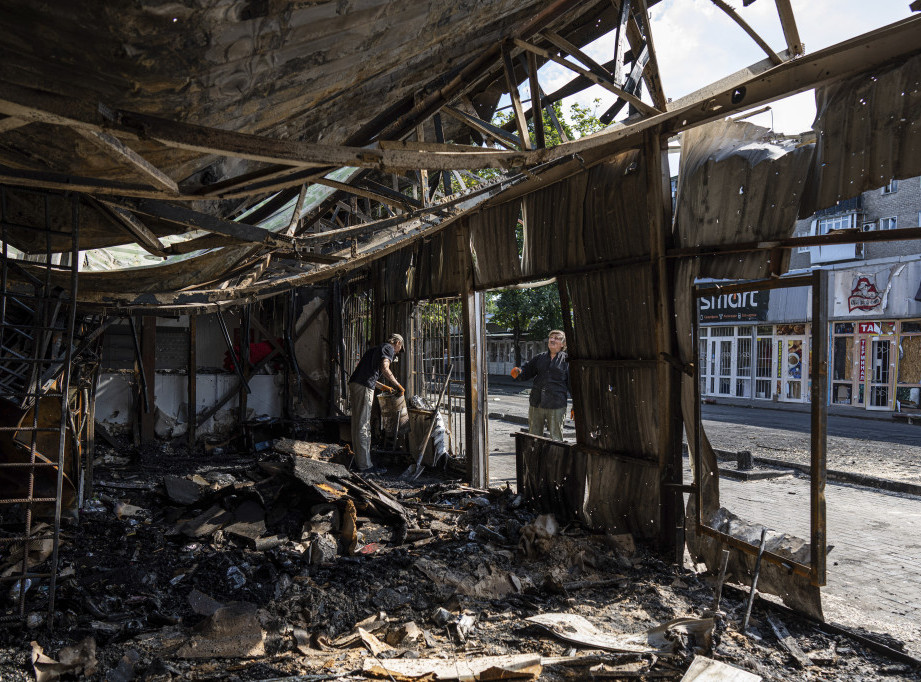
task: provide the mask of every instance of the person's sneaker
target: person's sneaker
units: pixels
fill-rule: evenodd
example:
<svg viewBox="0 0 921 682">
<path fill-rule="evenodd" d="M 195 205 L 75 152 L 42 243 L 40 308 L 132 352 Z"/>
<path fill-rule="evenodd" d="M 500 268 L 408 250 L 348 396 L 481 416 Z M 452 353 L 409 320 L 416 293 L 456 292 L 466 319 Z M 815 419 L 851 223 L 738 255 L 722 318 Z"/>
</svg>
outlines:
<svg viewBox="0 0 921 682">
<path fill-rule="evenodd" d="M 383 475 L 387 473 L 387 469 L 382 466 L 373 466 L 366 469 L 358 471 L 359 475 L 366 476 L 378 476 Z"/>
</svg>

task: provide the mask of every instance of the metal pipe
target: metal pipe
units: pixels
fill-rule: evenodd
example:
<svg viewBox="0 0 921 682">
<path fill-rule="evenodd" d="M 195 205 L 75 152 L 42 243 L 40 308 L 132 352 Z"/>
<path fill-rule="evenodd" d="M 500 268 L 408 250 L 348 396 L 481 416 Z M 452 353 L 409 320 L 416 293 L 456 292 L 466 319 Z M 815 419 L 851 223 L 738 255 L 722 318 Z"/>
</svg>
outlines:
<svg viewBox="0 0 921 682">
<path fill-rule="evenodd" d="M 234 351 L 233 346 L 225 320 L 222 311 L 218 310 L 216 315 L 226 343 L 231 359 L 234 368 L 241 382 L 243 389 L 248 393 L 252 392 L 240 366 L 240 361 L 237 355 Z"/>
<path fill-rule="evenodd" d="M 752 607 L 756 593 L 758 579 L 760 574 L 761 562 L 765 547 L 767 528 L 763 527 L 762 529 L 760 543 L 754 571 L 752 581 L 751 587 L 742 627 L 743 634 L 747 631 Z"/>
</svg>

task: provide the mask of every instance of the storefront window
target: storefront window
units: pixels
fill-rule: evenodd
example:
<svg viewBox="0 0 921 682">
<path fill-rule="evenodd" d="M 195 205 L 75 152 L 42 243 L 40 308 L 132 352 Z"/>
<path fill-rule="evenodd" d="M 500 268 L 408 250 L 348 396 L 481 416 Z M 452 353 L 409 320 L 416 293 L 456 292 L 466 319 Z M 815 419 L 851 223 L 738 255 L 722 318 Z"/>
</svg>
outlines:
<svg viewBox="0 0 921 682">
<path fill-rule="evenodd" d="M 833 340 L 832 357 L 832 402 L 836 404 L 851 404 L 853 395 L 854 336 L 835 336 Z M 845 325 L 835 324 L 835 332 Z M 852 329 L 853 325 L 847 324 Z"/>
<path fill-rule="evenodd" d="M 911 321 L 903 322 L 901 326 L 903 334 L 899 339 L 898 356 L 898 369 L 896 395 L 897 410 L 912 409 L 921 409 L 921 322 Z"/>
<path fill-rule="evenodd" d="M 854 324 L 849 322 L 840 322 L 834 324 L 834 334 L 854 334 Z"/>
</svg>

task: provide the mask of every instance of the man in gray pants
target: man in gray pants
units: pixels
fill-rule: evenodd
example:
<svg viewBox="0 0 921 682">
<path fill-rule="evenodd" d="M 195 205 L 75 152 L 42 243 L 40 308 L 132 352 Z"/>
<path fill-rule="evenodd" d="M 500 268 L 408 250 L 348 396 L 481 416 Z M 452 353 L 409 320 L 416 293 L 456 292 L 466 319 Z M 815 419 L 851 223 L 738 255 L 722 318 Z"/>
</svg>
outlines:
<svg viewBox="0 0 921 682">
<path fill-rule="evenodd" d="M 398 334 L 392 334 L 385 343 L 371 348 L 365 352 L 349 379 L 349 392 L 351 408 L 351 424 L 352 446 L 355 454 L 356 466 L 359 472 L 376 474 L 385 472 L 384 467 L 373 467 L 370 455 L 370 443 L 371 437 L 370 420 L 375 384 L 382 375 L 402 395 L 404 390 L 391 371 L 390 366 L 404 346 L 403 338 Z"/>
<path fill-rule="evenodd" d="M 548 351 L 535 356 L 521 368 L 515 367 L 511 370 L 511 376 L 518 381 L 534 380 L 529 399 L 529 433 L 543 436 L 545 424 L 552 440 L 562 441 L 562 425 L 570 387 L 568 355 L 565 350 L 565 334 L 559 330 L 551 330 L 548 337 Z"/>
</svg>

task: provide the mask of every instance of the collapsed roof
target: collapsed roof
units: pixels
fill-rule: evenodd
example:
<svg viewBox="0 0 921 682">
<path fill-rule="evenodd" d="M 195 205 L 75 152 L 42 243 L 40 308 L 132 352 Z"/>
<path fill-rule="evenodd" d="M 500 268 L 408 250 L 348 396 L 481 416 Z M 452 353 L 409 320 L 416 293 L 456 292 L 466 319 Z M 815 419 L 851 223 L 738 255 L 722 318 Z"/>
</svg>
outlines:
<svg viewBox="0 0 921 682">
<path fill-rule="evenodd" d="M 260 2 L 137 3 L 117 9 L 102 1 L 62 7 L 22 2 L 5 2 L 0 87 L 0 180 L 3 184 L 3 241 L 27 254 L 68 251 L 75 220 L 80 251 L 134 243 L 162 260 L 156 266 L 122 271 L 82 272 L 78 297 L 89 304 L 124 306 L 204 305 L 255 298 L 358 268 L 468 215 L 521 196 L 642 144 L 644 129 L 664 135 L 903 57 L 917 50 L 917 20 L 908 20 L 803 58 L 793 19 L 781 12 L 789 49 L 779 54 L 766 47 L 767 59 L 681 100 L 668 102 L 659 77 L 645 3 L 574 0 L 433 4 L 381 0 L 354 4 L 331 2 L 285 4 Z M 548 148 L 534 148 L 523 124 L 532 110 L 516 93 L 533 75 L 538 108 L 596 83 L 617 95 L 625 119 L 598 134 Z M 573 70 L 573 81 L 553 93 L 541 92 L 534 70 L 551 59 Z M 585 55 L 581 46 L 615 30 L 615 59 L 601 66 Z M 501 96 L 511 92 L 515 115 L 502 130 L 490 124 Z M 461 172 L 485 168 L 498 171 L 489 182 Z M 641 80 L 649 92 L 648 102 L 638 95 Z"/>
</svg>

